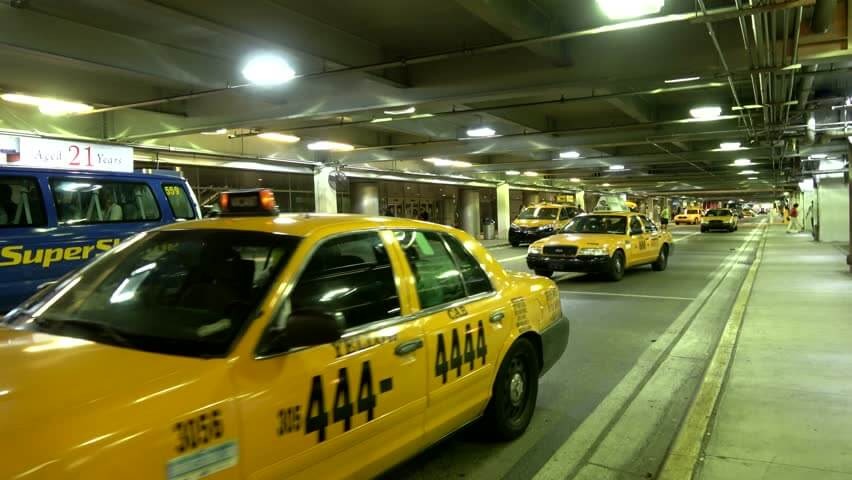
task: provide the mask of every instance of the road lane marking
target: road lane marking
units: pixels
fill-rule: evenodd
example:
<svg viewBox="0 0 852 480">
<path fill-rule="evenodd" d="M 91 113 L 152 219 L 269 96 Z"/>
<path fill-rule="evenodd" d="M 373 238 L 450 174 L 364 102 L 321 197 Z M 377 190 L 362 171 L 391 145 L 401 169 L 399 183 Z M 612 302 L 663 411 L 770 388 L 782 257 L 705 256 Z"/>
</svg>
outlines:
<svg viewBox="0 0 852 480">
<path fill-rule="evenodd" d="M 522 259 L 526 258 L 528 256 L 525 254 L 517 256 L 500 259 L 497 261 L 501 263 L 505 262 Z"/>
<path fill-rule="evenodd" d="M 698 235 L 702 232 L 696 232 L 689 234 L 672 240 L 674 241 L 675 243 L 686 239 L 696 235 Z"/>
<path fill-rule="evenodd" d="M 690 301 L 695 300 L 695 297 L 686 297 L 664 296 L 647 295 L 637 294 L 626 294 L 622 293 L 600 292 L 580 291 L 566 290 L 560 290 L 560 294 L 573 294 L 586 295 L 609 296 L 627 297 L 636 298 L 652 299 L 671 300 L 675 300 Z"/>
</svg>

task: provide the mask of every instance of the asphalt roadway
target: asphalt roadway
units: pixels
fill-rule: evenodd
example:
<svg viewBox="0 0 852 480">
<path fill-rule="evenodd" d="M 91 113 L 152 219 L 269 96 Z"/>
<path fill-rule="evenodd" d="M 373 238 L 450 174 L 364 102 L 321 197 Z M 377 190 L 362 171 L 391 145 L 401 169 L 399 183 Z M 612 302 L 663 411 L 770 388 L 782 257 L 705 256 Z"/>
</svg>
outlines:
<svg viewBox="0 0 852 480">
<path fill-rule="evenodd" d="M 571 337 L 565 353 L 551 371 L 541 378 L 537 408 L 529 428 L 521 438 L 509 443 L 496 443 L 481 438 L 473 428 L 463 429 L 384 475 L 383 479 L 531 479 L 581 423 L 635 364 L 637 359 L 675 319 L 710 281 L 712 274 L 729 254 L 742 245 L 758 220 L 745 219 L 737 232 L 700 233 L 697 226 L 670 227 L 677 245 L 665 272 L 655 272 L 648 266 L 627 271 L 621 282 L 613 283 L 578 274 L 557 273 L 554 278 L 560 287 L 563 310 L 571 322 Z M 491 252 L 508 270 L 528 271 L 525 262 L 526 247 L 495 247 Z"/>
</svg>

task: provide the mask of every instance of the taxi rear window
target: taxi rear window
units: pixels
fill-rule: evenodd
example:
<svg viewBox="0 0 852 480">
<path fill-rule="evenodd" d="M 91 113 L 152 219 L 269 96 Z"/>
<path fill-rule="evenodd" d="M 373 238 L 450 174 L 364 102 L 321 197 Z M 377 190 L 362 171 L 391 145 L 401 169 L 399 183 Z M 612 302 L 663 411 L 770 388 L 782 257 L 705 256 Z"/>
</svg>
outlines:
<svg viewBox="0 0 852 480">
<path fill-rule="evenodd" d="M 147 232 L 104 255 L 77 274 L 69 277 L 35 303 L 8 321 L 49 333 L 80 338 L 130 348 L 168 354 L 205 357 L 224 357 L 257 308 L 272 282 L 291 257 L 299 241 L 298 237 L 249 231 L 196 229 L 192 230 Z M 27 321 L 27 312 L 43 309 L 35 321 Z"/>
</svg>

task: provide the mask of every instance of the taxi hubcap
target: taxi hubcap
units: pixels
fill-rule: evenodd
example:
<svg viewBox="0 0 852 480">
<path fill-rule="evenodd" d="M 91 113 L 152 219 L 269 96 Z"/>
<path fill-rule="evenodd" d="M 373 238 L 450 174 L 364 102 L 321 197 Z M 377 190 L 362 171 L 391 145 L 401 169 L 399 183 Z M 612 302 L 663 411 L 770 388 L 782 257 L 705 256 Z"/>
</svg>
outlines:
<svg viewBox="0 0 852 480">
<path fill-rule="evenodd" d="M 512 377 L 510 381 L 510 386 L 509 390 L 511 402 L 515 405 L 517 405 L 521 402 L 523 398 L 524 388 L 524 381 L 522 375 L 517 371 Z"/>
</svg>

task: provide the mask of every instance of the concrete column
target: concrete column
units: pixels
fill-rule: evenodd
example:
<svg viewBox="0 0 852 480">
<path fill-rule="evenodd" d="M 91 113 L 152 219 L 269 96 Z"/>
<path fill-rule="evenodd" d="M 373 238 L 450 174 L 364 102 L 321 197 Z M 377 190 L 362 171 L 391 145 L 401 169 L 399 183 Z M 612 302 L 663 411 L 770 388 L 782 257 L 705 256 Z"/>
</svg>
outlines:
<svg viewBox="0 0 852 480">
<path fill-rule="evenodd" d="M 475 190 L 461 190 L 460 194 L 461 200 L 460 204 L 461 208 L 461 228 L 468 233 L 478 239 L 480 234 L 480 227 L 481 223 L 480 212 L 480 198 L 479 191 Z"/>
<path fill-rule="evenodd" d="M 852 181 L 851 179 L 848 186 L 849 190 L 848 206 L 849 212 L 848 224 L 849 222 L 849 242 L 847 260 L 847 264 L 849 268 L 852 273 Z M 847 161 L 848 167 L 847 178 L 852 179 L 852 142 L 847 147 Z"/>
<path fill-rule="evenodd" d="M 524 191 L 523 194 L 523 200 L 524 206 L 532 204 L 541 202 L 541 197 L 540 193 L 536 192 L 532 192 Z"/>
<path fill-rule="evenodd" d="M 367 215 L 379 215 L 379 188 L 377 183 L 369 182 L 356 182 L 350 184 L 350 202 L 353 213 L 357 213 Z"/>
<path fill-rule="evenodd" d="M 512 220 L 512 215 L 510 203 L 510 189 L 508 184 L 503 184 L 498 186 L 496 190 L 497 210 L 496 218 L 497 224 L 497 238 L 507 240 L 509 228 Z"/>
<path fill-rule="evenodd" d="M 333 167 L 320 167 L 315 170 L 314 179 L 315 211 L 319 213 L 337 213 L 337 201 L 336 190 L 330 185 L 329 176 L 337 170 Z"/>
<path fill-rule="evenodd" d="M 581 190 L 579 190 L 575 192 L 575 206 L 579 207 L 580 208 L 584 211 L 586 211 L 585 204 L 585 192 Z"/>
</svg>

